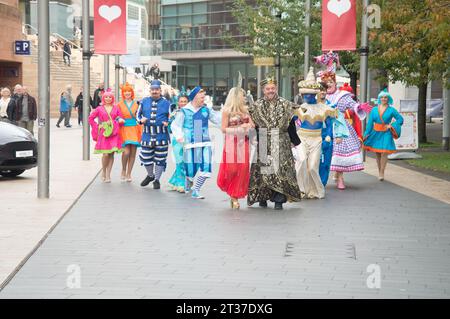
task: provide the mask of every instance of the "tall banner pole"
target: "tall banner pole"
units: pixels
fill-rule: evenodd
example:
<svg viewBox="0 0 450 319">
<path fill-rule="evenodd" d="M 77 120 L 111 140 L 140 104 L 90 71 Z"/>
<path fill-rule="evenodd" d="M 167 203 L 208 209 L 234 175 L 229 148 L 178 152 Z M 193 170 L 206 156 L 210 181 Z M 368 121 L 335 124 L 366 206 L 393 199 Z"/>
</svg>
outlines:
<svg viewBox="0 0 450 319">
<path fill-rule="evenodd" d="M 369 5 L 369 0 L 362 0 L 363 4 L 362 13 L 363 11 L 362 20 L 361 37 L 360 58 L 361 62 L 360 67 L 360 102 L 363 103 L 367 102 L 368 84 L 368 57 L 369 53 L 368 34 L 368 24 L 367 9 Z M 362 123 L 362 130 L 364 133 L 366 124 L 366 119 Z M 363 149 L 363 161 L 366 161 L 366 153 Z"/>
<path fill-rule="evenodd" d="M 89 0 L 83 0 L 82 5 L 82 18 L 83 40 L 83 108 L 82 112 L 83 120 L 83 160 L 90 160 L 90 132 L 89 128 L 88 119 L 90 112 L 90 59 L 91 55 L 90 48 L 90 21 L 89 4 Z"/>
<path fill-rule="evenodd" d="M 305 5 L 306 6 L 305 11 L 305 26 L 306 30 L 305 41 L 304 62 L 304 79 L 306 79 L 306 77 L 309 71 L 310 53 L 310 39 L 309 32 L 311 24 L 311 11 L 310 13 L 311 7 L 311 2 L 310 0 L 306 0 Z"/>
<path fill-rule="evenodd" d="M 37 3 L 38 9 L 38 87 L 39 97 L 38 120 L 38 185 L 37 192 L 38 198 L 49 198 L 49 167 L 50 135 L 50 109 L 50 82 L 49 39 L 49 0 L 42 0 Z"/>
<path fill-rule="evenodd" d="M 120 80 L 120 57 L 119 55 L 115 55 L 115 96 L 116 104 L 119 100 Z"/>
<path fill-rule="evenodd" d="M 106 54 L 104 56 L 104 84 L 105 90 L 109 88 L 109 56 L 110 55 Z"/>
</svg>

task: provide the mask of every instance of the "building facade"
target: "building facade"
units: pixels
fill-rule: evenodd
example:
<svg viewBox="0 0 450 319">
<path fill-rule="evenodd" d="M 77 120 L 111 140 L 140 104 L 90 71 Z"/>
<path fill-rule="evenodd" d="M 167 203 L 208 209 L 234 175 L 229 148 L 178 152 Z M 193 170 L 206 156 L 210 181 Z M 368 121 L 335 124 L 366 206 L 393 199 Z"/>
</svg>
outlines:
<svg viewBox="0 0 450 319">
<path fill-rule="evenodd" d="M 253 58 L 234 50 L 226 37 L 230 37 L 238 41 L 244 37 L 239 31 L 237 23 L 232 14 L 232 0 L 161 0 L 161 22 L 162 54 L 163 58 L 177 61 L 176 74 L 172 78 L 172 85 L 178 87 L 192 88 L 200 84 L 214 99 L 214 103 L 218 105 L 223 103 L 228 92 L 236 83 L 239 71 L 244 78 L 243 89 L 250 90 L 255 97 L 257 90 L 257 68 L 253 64 Z"/>
<path fill-rule="evenodd" d="M 0 87 L 4 87 L 6 86 L 11 88 L 17 84 L 22 83 L 22 57 L 15 54 L 14 44 L 16 40 L 23 40 L 21 14 L 19 8 L 18 0 L 0 0 L 0 30 L 2 35 L 0 41 Z"/>
</svg>

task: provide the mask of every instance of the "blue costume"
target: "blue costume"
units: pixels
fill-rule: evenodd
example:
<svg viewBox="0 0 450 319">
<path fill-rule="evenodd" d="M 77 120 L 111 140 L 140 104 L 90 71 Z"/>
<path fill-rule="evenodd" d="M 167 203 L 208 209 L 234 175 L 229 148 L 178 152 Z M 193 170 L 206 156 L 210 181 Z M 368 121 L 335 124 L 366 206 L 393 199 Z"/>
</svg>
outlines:
<svg viewBox="0 0 450 319">
<path fill-rule="evenodd" d="M 201 187 L 207 179 L 211 176 L 212 160 L 212 152 L 208 126 L 210 121 L 219 126 L 221 122 L 221 113 L 213 111 L 205 105 L 198 107 L 194 107 L 192 101 L 195 97 L 201 91 L 201 87 L 197 87 L 190 92 L 189 99 L 191 102 L 181 109 L 177 114 L 171 126 L 173 133 L 176 139 L 183 139 L 183 158 L 186 175 L 186 179 L 185 192 L 190 191 L 194 178 L 197 174 L 197 178 L 192 195 L 193 198 L 205 198 L 199 194 Z"/>
<path fill-rule="evenodd" d="M 385 92 L 381 92 L 378 97 L 378 106 L 373 108 L 369 116 L 365 133 L 364 134 L 364 149 L 378 153 L 386 153 L 388 154 L 396 152 L 396 147 L 394 141 L 394 137 L 398 138 L 401 134 L 401 127 L 403 124 L 403 118 L 396 109 L 392 106 L 393 100 L 389 93 Z M 380 100 L 382 96 L 388 96 L 389 100 L 389 105 L 381 115 L 379 108 L 381 104 Z M 386 126 L 391 125 L 391 130 Z"/>
<path fill-rule="evenodd" d="M 332 157 L 334 138 L 345 138 L 349 136 L 349 132 L 347 127 L 345 123 L 345 119 L 342 113 L 340 111 L 337 118 L 328 118 L 325 123 L 325 125 L 322 130 L 322 152 L 319 170 L 319 174 L 322 182 L 325 187 L 328 181 Z M 333 108 L 336 108 L 336 105 L 330 105 L 330 103 L 327 99 L 325 103 Z M 327 137 L 331 137 L 330 141 Z"/>
<path fill-rule="evenodd" d="M 137 120 L 140 122 L 144 116 L 147 120 L 143 125 L 143 130 L 141 144 L 142 148 L 139 157 L 142 165 L 144 165 L 147 170 L 149 178 L 154 176 L 157 181 L 159 179 L 165 169 L 167 164 L 166 162 L 168 151 L 168 146 L 170 142 L 170 138 L 168 128 L 170 107 L 170 103 L 163 96 L 155 100 L 151 97 L 146 97 L 141 102 L 136 115 Z M 159 81 L 152 81 L 152 88 L 159 88 Z M 155 173 L 153 173 L 153 168 L 156 164 Z"/>
<path fill-rule="evenodd" d="M 183 144 L 178 142 L 174 135 L 171 141 L 172 145 L 172 149 L 174 157 L 176 163 L 176 167 L 174 172 L 168 183 L 172 190 L 175 190 L 181 192 L 185 192 L 186 175 L 185 171 L 185 167 L 183 159 Z M 181 108 L 172 113 L 169 120 L 169 132 L 172 133 L 171 128 L 172 124 L 175 119 L 176 115 L 181 112 Z"/>
</svg>

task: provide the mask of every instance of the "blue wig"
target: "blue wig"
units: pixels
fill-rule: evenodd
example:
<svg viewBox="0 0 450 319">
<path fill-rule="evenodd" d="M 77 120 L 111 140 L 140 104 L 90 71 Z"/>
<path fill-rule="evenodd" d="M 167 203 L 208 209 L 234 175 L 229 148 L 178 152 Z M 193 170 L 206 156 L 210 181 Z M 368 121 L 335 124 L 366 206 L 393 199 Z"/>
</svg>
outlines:
<svg viewBox="0 0 450 319">
<path fill-rule="evenodd" d="M 393 99 L 392 97 L 387 90 L 386 88 L 385 90 L 381 91 L 378 96 L 378 100 L 377 103 L 379 105 L 381 105 L 381 97 L 387 96 L 388 98 L 388 103 L 391 107 L 393 104 Z"/>
</svg>

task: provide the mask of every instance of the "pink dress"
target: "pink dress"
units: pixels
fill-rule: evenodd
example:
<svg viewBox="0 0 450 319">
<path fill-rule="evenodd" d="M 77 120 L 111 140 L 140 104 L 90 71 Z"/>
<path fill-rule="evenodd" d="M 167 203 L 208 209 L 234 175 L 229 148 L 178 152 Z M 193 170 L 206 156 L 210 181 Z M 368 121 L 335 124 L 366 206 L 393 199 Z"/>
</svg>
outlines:
<svg viewBox="0 0 450 319">
<path fill-rule="evenodd" d="M 115 104 L 112 109 L 109 117 L 107 112 L 104 106 L 100 105 L 100 106 L 93 110 L 90 115 L 88 121 L 92 128 L 91 133 L 93 140 L 97 142 L 95 146 L 94 153 L 112 153 L 117 152 L 119 153 L 123 151 L 122 146 L 122 142 L 121 137 L 119 133 L 120 125 L 118 122 L 118 119 L 123 118 L 119 108 Z M 106 138 L 103 134 L 104 130 L 101 126 L 99 131 L 99 124 L 110 121 L 110 116 L 113 124 L 113 130 L 111 135 Z M 97 119 L 97 122 L 94 120 Z"/>
</svg>

